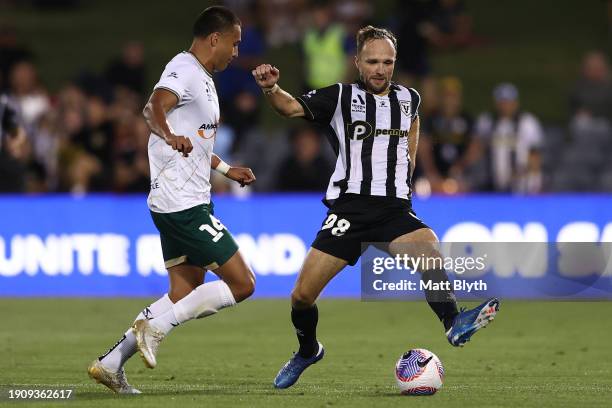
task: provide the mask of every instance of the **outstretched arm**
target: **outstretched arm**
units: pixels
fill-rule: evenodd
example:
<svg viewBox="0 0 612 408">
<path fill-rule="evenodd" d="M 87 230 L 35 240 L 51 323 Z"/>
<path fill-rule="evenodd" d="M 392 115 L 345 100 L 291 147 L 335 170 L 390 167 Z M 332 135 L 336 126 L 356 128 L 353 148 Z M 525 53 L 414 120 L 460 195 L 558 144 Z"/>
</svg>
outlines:
<svg viewBox="0 0 612 408">
<path fill-rule="evenodd" d="M 272 107 L 282 116 L 291 118 L 296 117 L 303 117 L 305 114 L 303 107 L 292 95 L 280 88 L 278 82 L 280 75 L 280 71 L 269 64 L 263 64 L 256 67 L 252 72 L 256 82 L 262 89 L 266 98 Z"/>
</svg>

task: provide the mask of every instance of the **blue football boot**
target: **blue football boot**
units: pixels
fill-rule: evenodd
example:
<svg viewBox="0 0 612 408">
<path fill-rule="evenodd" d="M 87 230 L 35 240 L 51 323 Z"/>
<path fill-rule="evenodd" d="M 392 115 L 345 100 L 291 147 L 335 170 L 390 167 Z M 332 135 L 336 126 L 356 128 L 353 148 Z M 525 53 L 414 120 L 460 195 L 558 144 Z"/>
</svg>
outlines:
<svg viewBox="0 0 612 408">
<path fill-rule="evenodd" d="M 447 338 L 451 345 L 456 346 L 462 346 L 468 341 L 474 333 L 485 326 L 494 319 L 499 309 L 500 301 L 496 298 L 491 298 L 486 301 L 475 308 L 470 310 L 461 309 L 459 313 L 455 318 L 451 327 L 446 334 Z"/>
<path fill-rule="evenodd" d="M 324 355 L 324 346 L 319 342 L 318 345 L 318 350 L 316 354 L 309 358 L 303 358 L 297 352 L 293 356 L 281 369 L 274 380 L 274 387 L 282 389 L 292 386 L 299 378 L 305 369 L 311 365 L 316 363 L 322 359 Z"/>
</svg>

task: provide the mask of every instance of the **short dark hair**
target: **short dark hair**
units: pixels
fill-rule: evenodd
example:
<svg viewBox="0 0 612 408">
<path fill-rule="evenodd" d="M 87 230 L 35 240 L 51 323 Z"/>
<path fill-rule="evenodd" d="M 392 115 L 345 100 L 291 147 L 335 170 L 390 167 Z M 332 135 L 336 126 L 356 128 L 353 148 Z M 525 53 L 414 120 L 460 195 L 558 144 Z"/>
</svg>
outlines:
<svg viewBox="0 0 612 408">
<path fill-rule="evenodd" d="M 194 24 L 193 29 L 193 33 L 194 37 L 206 37 L 215 32 L 223 32 L 229 29 L 235 25 L 241 25 L 239 18 L 228 8 L 221 6 L 212 6 L 207 8 L 199 15 Z"/>
<path fill-rule="evenodd" d="M 397 40 L 393 33 L 387 29 L 374 27 L 375 26 L 368 25 L 368 26 L 361 28 L 357 33 L 356 37 L 357 53 L 361 52 L 366 42 L 376 39 L 387 39 L 391 41 L 395 49 L 397 50 Z"/>
</svg>

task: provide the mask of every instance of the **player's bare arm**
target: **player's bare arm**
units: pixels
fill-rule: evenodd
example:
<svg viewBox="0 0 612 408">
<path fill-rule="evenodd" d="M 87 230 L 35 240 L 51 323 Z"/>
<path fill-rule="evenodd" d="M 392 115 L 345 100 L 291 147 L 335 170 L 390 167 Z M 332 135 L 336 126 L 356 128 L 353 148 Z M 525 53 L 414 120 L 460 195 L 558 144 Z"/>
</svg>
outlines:
<svg viewBox="0 0 612 408">
<path fill-rule="evenodd" d="M 283 116 L 291 118 L 296 117 L 303 117 L 305 113 L 301 105 L 292 95 L 285 91 L 277 84 L 280 77 L 280 71 L 275 67 L 269 64 L 263 64 L 256 67 L 252 72 L 256 82 L 262 89 L 269 102 L 276 112 Z"/>
<path fill-rule="evenodd" d="M 416 117 L 412 123 L 410 129 L 408 133 L 410 162 L 412 163 L 411 170 L 411 178 L 413 173 L 416 166 L 416 156 L 418 147 L 419 137 L 419 133 L 420 123 L 419 116 Z"/>
<path fill-rule="evenodd" d="M 252 184 L 256 179 L 255 175 L 250 168 L 236 167 L 227 165 L 219 156 L 213 153 L 211 161 L 211 167 L 216 170 L 224 174 L 228 178 L 237 182 L 243 187 Z"/>
<path fill-rule="evenodd" d="M 143 110 L 143 114 L 146 121 L 152 132 L 164 139 L 166 143 L 179 152 L 185 157 L 192 151 L 193 147 L 189 138 L 184 136 L 176 135 L 171 128 L 167 120 L 166 114 L 178 104 L 178 97 L 172 92 L 165 89 L 156 89 L 152 94 Z"/>
</svg>

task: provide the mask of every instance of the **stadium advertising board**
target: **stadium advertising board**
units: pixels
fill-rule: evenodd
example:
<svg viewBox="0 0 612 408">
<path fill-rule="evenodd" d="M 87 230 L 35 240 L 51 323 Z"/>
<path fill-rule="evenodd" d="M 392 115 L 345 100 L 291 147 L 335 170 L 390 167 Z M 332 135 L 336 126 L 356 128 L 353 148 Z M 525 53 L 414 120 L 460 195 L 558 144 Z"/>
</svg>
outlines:
<svg viewBox="0 0 612 408">
<path fill-rule="evenodd" d="M 0 199 L 0 209 L 3 215 L 0 225 L 0 296 L 156 296 L 166 290 L 167 282 L 158 235 L 148 213 L 145 197 L 100 195 L 77 198 L 62 196 L 31 198 L 5 196 Z M 480 272 L 466 277 L 468 283 L 482 280 L 488 284 L 488 294 L 513 298 L 612 298 L 612 266 L 610 262 L 610 245 L 601 242 L 612 242 L 612 196 L 572 196 L 511 197 L 505 196 L 474 196 L 454 198 L 435 197 L 415 201 L 414 207 L 419 217 L 434 229 L 443 242 L 466 243 L 452 247 L 469 255 L 476 243 L 495 243 L 499 255 Z M 256 297 L 288 297 L 307 250 L 325 216 L 326 208 L 321 204 L 319 195 L 262 195 L 246 198 L 216 197 L 215 214 L 232 232 L 257 275 Z M 326 288 L 323 296 L 362 297 L 362 275 L 365 269 L 359 264 L 349 267 Z M 547 241 L 545 262 L 525 263 L 522 249 L 514 243 Z M 368 251 L 364 258 L 368 265 L 381 255 L 379 251 Z M 407 298 L 421 297 L 420 290 L 405 292 Z M 598 262 L 584 262 L 587 258 Z"/>
</svg>

